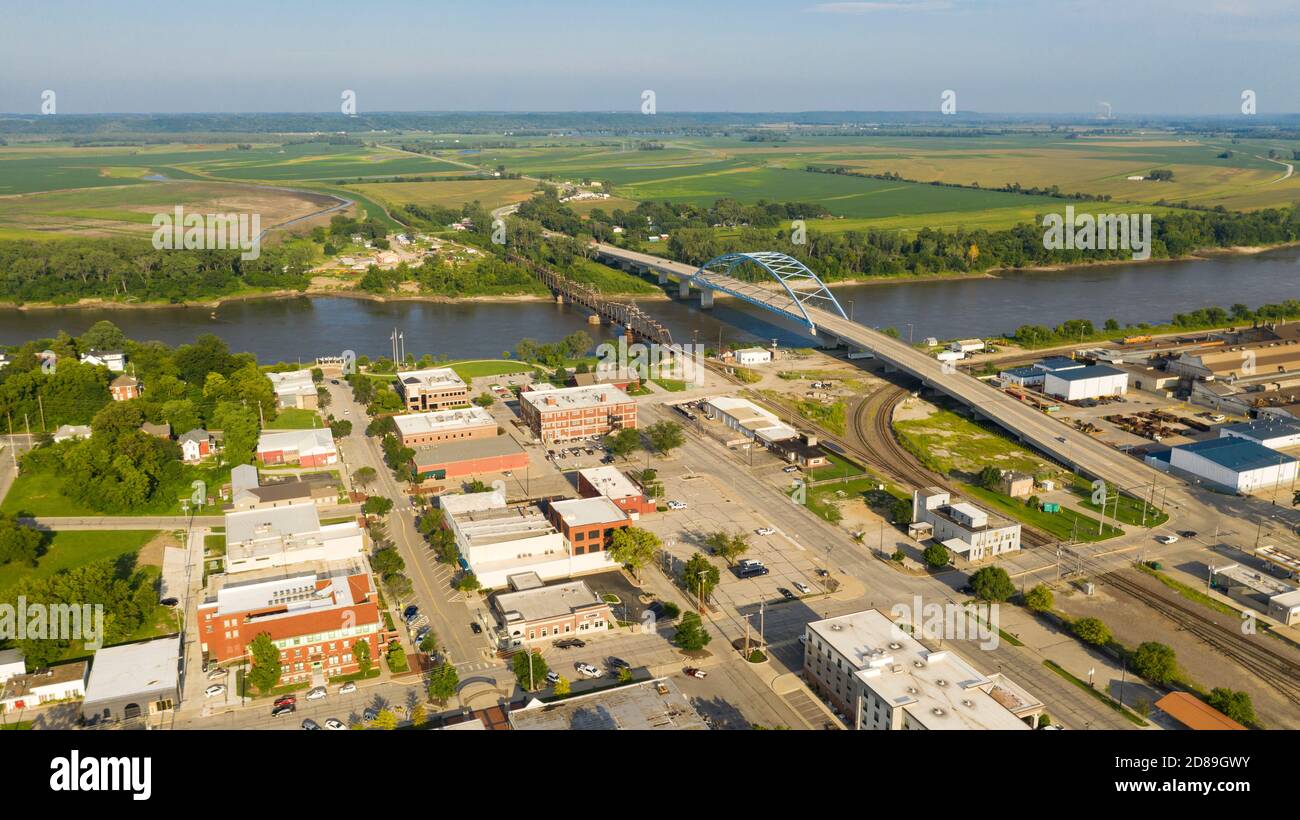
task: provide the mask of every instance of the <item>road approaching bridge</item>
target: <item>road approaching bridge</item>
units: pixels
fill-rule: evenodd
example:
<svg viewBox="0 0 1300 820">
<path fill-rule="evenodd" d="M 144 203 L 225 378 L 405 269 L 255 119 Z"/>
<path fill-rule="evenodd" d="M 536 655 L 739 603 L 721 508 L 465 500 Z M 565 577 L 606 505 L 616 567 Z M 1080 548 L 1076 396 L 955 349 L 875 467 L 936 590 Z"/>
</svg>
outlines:
<svg viewBox="0 0 1300 820">
<path fill-rule="evenodd" d="M 683 297 L 693 285 L 703 292 L 714 289 L 729 293 L 801 323 L 811 324 L 814 335 L 830 343 L 838 340 L 856 348 L 868 350 L 890 366 L 915 377 L 925 385 L 969 407 L 980 416 L 994 422 L 1028 444 L 1092 478 L 1101 478 L 1129 490 L 1160 480 L 1164 486 L 1177 481 L 1067 425 L 977 379 L 959 371 L 907 343 L 845 318 L 836 302 L 826 306 L 794 296 L 789 287 L 765 287 L 702 268 L 604 244 L 594 246 L 597 257 L 632 270 L 657 272 L 663 284 L 669 276 L 677 278 Z M 711 293 L 703 302 L 710 305 Z M 819 279 L 814 284 L 824 288 Z"/>
</svg>

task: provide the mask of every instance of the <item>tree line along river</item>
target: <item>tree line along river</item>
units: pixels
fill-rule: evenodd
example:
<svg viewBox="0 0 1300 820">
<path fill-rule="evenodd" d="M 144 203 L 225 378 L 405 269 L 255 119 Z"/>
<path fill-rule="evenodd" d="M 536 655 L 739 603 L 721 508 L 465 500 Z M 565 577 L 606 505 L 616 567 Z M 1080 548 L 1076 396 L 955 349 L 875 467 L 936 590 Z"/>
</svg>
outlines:
<svg viewBox="0 0 1300 820">
<path fill-rule="evenodd" d="M 338 297 L 315 296 L 234 301 L 218 307 L 160 307 L 148 309 L 57 308 L 24 311 L 0 307 L 0 344 L 13 345 L 65 331 L 76 336 L 101 318 L 114 322 L 131 338 L 181 344 L 207 332 L 223 337 L 235 351 L 254 351 L 262 362 L 306 360 L 347 349 L 372 356 L 388 354 L 393 328 L 404 333 L 407 353 L 441 355 L 453 359 L 498 357 L 524 337 L 549 342 L 583 329 L 599 341 L 613 338 L 615 329 L 588 324 L 586 309 L 542 301 L 384 302 Z M 1300 297 L 1300 248 L 1290 247 L 1258 254 L 1221 256 L 1203 260 L 1117 264 L 1041 272 L 1007 272 L 997 277 L 836 286 L 833 292 L 853 319 L 869 326 L 897 328 L 904 338 L 992 336 L 1011 332 L 1024 323 L 1052 326 L 1069 319 L 1117 320 L 1121 323 L 1166 323 L 1174 314 L 1199 308 L 1243 303 L 1251 307 Z M 675 341 L 708 344 L 743 342 L 806 345 L 815 343 L 791 323 L 734 299 L 718 299 L 712 311 L 700 311 L 697 298 L 690 301 L 642 300 L 641 305 L 671 330 Z"/>
</svg>

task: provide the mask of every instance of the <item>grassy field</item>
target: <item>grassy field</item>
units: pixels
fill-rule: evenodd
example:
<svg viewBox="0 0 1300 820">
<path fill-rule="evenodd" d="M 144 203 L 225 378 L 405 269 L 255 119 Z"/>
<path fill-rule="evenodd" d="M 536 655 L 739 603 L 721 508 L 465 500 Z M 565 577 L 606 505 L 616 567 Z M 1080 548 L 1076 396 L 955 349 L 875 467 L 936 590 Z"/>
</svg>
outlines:
<svg viewBox="0 0 1300 820">
<path fill-rule="evenodd" d="M 317 412 L 309 409 L 285 408 L 278 411 L 276 418 L 266 425 L 267 429 L 280 430 L 290 430 L 316 428 L 325 426 L 323 421 Z"/>
<path fill-rule="evenodd" d="M 465 203 L 478 202 L 488 210 L 528 200 L 538 185 L 528 180 L 512 179 L 454 180 L 437 182 L 380 182 L 346 186 L 346 190 L 353 191 L 393 209 L 407 204 L 436 205 L 449 208 L 458 208 Z"/>
<path fill-rule="evenodd" d="M 925 418 L 897 419 L 894 428 L 904 446 L 936 472 L 974 477 L 986 465 L 1033 474 L 1058 471 L 1053 465 L 1011 441 L 950 410 L 939 408 Z"/>
<path fill-rule="evenodd" d="M 507 360 L 468 360 L 445 365 L 452 368 L 460 378 L 468 383 L 473 378 L 487 376 L 506 375 L 531 372 L 532 365 L 522 362 Z"/>
<path fill-rule="evenodd" d="M 54 533 L 46 551 L 39 559 L 36 567 L 13 564 L 0 565 L 0 598 L 4 598 L 7 593 L 23 577 L 41 578 L 84 564 L 107 559 L 115 560 L 127 555 L 134 555 L 159 533 L 152 531 L 132 531 L 63 531 Z"/>
<path fill-rule="evenodd" d="M 79 517 L 177 515 L 181 514 L 181 500 L 190 498 L 192 480 L 203 480 L 209 488 L 216 488 L 229 481 L 230 466 L 218 469 L 184 465 L 180 479 L 172 487 L 159 490 L 153 503 L 126 511 L 106 512 L 97 511 L 64 495 L 62 491 L 63 479 L 51 472 L 23 472 L 14 481 L 0 506 L 0 512 L 17 515 L 44 517 L 75 516 Z M 215 511 L 213 503 L 220 504 L 214 493 L 209 493 L 209 505 L 204 511 Z"/>
</svg>

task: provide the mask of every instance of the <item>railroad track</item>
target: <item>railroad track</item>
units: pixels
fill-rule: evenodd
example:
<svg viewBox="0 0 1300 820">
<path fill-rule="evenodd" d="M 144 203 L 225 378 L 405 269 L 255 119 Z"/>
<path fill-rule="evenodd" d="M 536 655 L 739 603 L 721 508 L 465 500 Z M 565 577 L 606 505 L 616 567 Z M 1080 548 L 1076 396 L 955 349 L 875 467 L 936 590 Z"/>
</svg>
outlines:
<svg viewBox="0 0 1300 820">
<path fill-rule="evenodd" d="M 1100 575 L 1104 582 L 1144 603 L 1275 688 L 1294 703 L 1300 704 L 1300 665 L 1292 659 L 1240 634 L 1235 630 L 1217 623 L 1190 605 L 1172 600 L 1114 572 Z"/>
</svg>

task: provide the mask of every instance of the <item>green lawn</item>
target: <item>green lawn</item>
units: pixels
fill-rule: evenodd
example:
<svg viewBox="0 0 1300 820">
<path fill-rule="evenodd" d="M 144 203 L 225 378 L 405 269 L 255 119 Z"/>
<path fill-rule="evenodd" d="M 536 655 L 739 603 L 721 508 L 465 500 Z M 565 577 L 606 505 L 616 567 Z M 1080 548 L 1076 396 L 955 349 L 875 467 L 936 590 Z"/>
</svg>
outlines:
<svg viewBox="0 0 1300 820">
<path fill-rule="evenodd" d="M 229 480 L 230 469 L 229 465 L 218 468 L 183 465 L 180 479 L 173 485 L 159 490 L 151 503 L 129 510 L 99 511 L 64 495 L 61 490 L 63 481 L 55 472 L 24 472 L 17 477 L 0 506 L 0 512 L 41 517 L 84 516 L 126 516 L 181 515 L 181 499 L 189 500 L 192 493 L 192 481 L 199 480 L 204 481 L 208 489 L 209 503 L 203 513 L 219 513 L 219 502 L 214 491 Z"/>
<path fill-rule="evenodd" d="M 867 472 L 863 467 L 847 459 L 832 452 L 827 451 L 825 454 L 829 462 L 827 466 L 816 468 L 806 473 L 808 479 L 814 481 L 842 478 L 846 476 L 853 478 L 863 475 Z"/>
<path fill-rule="evenodd" d="M 532 366 L 523 362 L 507 360 L 467 360 L 446 365 L 453 369 L 461 379 L 467 382 L 477 377 L 518 374 L 531 372 Z"/>
<path fill-rule="evenodd" d="M 39 559 L 36 567 L 13 564 L 0 565 L 0 599 L 22 578 L 27 577 L 46 577 L 63 570 L 106 559 L 115 559 L 127 555 L 133 555 L 159 533 L 152 531 L 131 531 L 63 531 L 54 533 L 46 551 Z"/>
<path fill-rule="evenodd" d="M 978 502 L 1000 514 L 1029 525 L 1062 540 L 1074 539 L 1085 542 L 1094 542 L 1121 535 L 1123 531 L 1110 524 L 1105 524 L 1099 532 L 1097 519 L 1089 517 L 1065 507 L 1058 513 L 1047 513 L 1036 507 L 1029 507 L 1018 499 L 1012 499 L 1000 493 L 969 484 L 962 484 L 962 492 Z"/>
<path fill-rule="evenodd" d="M 325 426 L 321 418 L 315 410 L 292 408 L 280 409 L 276 418 L 266 425 L 267 429 L 278 430 L 290 430 L 314 428 Z"/>
<path fill-rule="evenodd" d="M 1108 485 L 1109 498 L 1104 513 L 1105 517 L 1116 519 L 1125 524 L 1152 527 L 1162 525 L 1170 516 L 1149 503 L 1145 505 L 1144 500 L 1120 493 L 1118 503 L 1114 499 L 1116 488 L 1112 485 Z M 1076 475 L 1070 489 L 1083 500 L 1080 505 L 1100 515 L 1103 511 L 1100 506 L 1091 502 L 1092 488 L 1091 482 Z"/>
<path fill-rule="evenodd" d="M 654 378 L 650 380 L 666 391 L 671 392 L 682 392 L 686 390 L 689 385 L 683 380 Z"/>
</svg>

